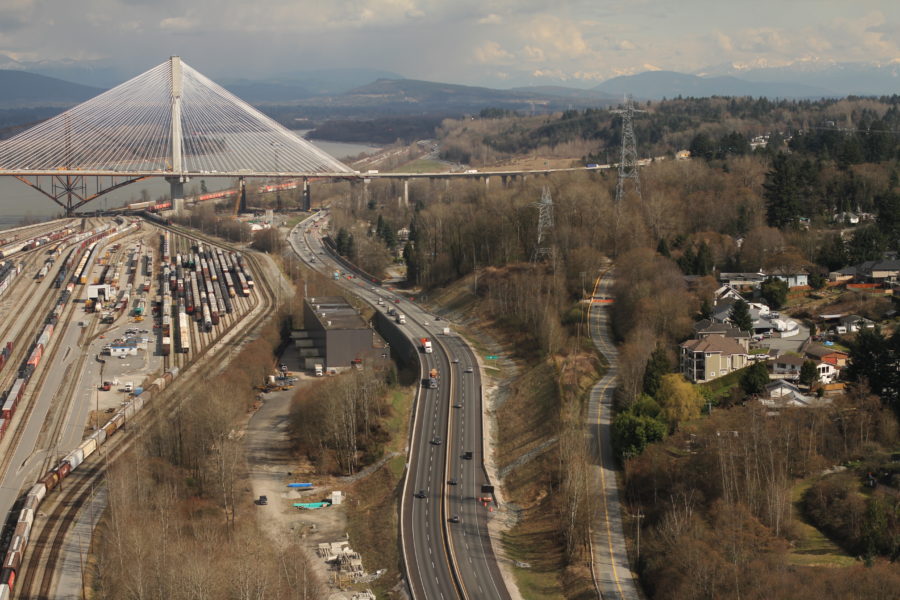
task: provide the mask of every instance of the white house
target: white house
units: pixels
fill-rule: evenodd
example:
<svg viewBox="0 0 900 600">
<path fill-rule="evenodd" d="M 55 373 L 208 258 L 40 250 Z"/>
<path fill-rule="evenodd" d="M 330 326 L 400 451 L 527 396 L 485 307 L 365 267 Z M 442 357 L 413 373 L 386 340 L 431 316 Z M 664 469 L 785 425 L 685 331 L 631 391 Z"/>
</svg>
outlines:
<svg viewBox="0 0 900 600">
<path fill-rule="evenodd" d="M 818 381 L 825 384 L 831 383 L 836 379 L 840 371 L 832 364 L 824 362 L 820 362 L 816 365 Z"/>
</svg>

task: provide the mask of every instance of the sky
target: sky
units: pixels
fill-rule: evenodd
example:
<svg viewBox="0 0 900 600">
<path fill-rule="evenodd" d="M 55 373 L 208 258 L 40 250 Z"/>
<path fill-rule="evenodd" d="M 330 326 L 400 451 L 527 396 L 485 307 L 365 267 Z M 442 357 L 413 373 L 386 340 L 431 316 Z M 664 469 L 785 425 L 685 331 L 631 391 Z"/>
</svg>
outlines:
<svg viewBox="0 0 900 600">
<path fill-rule="evenodd" d="M 801 61 L 812 65 L 833 62 L 900 62 L 900 3 L 895 0 L 676 0 L 323 0 L 1 0 L 0 5 L 0 53 L 25 67 L 34 63 L 76 62 L 111 66 L 133 76 L 164 61 L 169 55 L 180 55 L 188 64 L 215 79 L 256 79 L 312 69 L 365 68 L 388 70 L 409 78 L 497 87 L 547 82 L 589 87 L 614 76 L 658 69 L 695 72 L 726 63 L 741 66 L 779 66 Z"/>
</svg>

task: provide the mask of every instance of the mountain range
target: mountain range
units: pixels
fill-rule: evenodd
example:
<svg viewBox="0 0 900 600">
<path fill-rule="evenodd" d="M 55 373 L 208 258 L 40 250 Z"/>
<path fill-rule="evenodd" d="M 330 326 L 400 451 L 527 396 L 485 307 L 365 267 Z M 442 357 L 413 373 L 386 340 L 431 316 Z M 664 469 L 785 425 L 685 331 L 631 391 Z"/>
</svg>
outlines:
<svg viewBox="0 0 900 600">
<path fill-rule="evenodd" d="M 294 71 L 267 78 L 218 80 L 224 87 L 251 103 L 272 109 L 291 108 L 291 119 L 363 118 L 382 115 L 469 114 L 490 107 L 530 112 L 542 112 L 607 105 L 618 102 L 625 93 L 639 99 L 657 99 L 681 96 L 758 96 L 803 99 L 852 95 L 884 95 L 900 93 L 900 61 L 883 64 L 799 61 L 791 65 L 741 64 L 730 63 L 713 66 L 690 73 L 651 71 L 609 79 L 590 89 L 561 85 L 534 85 L 504 89 L 404 79 L 401 75 L 387 71 L 362 68 Z M 0 71 L 0 109 L 28 109 L 70 106 L 94 96 L 125 78 L 111 67 L 90 63 L 33 64 L 29 67 L 44 73 L 22 71 L 22 65 L 0 54 L 0 65 L 14 68 Z M 51 73 L 67 74 L 68 80 L 46 76 Z M 5 119 L 0 125 L 15 125 Z"/>
<path fill-rule="evenodd" d="M 604 93 L 618 95 L 629 94 L 639 99 L 657 99 L 681 96 L 706 97 L 711 96 L 740 96 L 790 98 L 818 98 L 840 95 L 826 88 L 789 81 L 780 82 L 760 81 L 750 81 L 731 76 L 714 76 L 706 77 L 669 71 L 649 71 L 638 74 L 616 77 L 603 82 L 593 89 Z"/>
</svg>

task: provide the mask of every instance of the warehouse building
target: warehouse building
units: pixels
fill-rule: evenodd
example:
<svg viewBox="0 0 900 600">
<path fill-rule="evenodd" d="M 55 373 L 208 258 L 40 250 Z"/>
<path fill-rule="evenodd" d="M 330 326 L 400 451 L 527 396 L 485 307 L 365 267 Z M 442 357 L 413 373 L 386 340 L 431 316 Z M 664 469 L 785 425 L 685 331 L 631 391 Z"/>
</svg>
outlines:
<svg viewBox="0 0 900 600">
<path fill-rule="evenodd" d="M 354 307 L 348 303 L 345 298 L 337 296 L 307 298 L 304 302 L 304 330 L 293 332 L 292 336 L 303 360 L 306 368 L 313 368 L 314 364 L 323 364 L 326 369 L 348 367 L 372 354 L 374 348 L 384 346 L 382 341 Z"/>
</svg>

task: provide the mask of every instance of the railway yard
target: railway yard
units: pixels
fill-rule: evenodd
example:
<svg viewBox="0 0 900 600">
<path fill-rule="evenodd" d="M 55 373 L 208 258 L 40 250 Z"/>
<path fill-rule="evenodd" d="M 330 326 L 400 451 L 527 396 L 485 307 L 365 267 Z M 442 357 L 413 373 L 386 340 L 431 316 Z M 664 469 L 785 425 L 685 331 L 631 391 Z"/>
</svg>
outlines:
<svg viewBox="0 0 900 600">
<path fill-rule="evenodd" d="M 195 359 L 223 357 L 240 343 L 241 334 L 266 319 L 274 308 L 275 294 L 262 276 L 258 258 L 193 231 L 179 229 L 148 213 L 145 218 L 126 217 L 59 220 L 0 232 L 0 509 L 6 518 L 0 546 L 4 562 L 0 571 L 0 598 L 56 598 L 66 537 L 81 511 L 92 505 L 103 464 L 123 452 L 135 437 L 115 433 L 141 427 L 149 419 L 168 418 L 178 410 L 179 396 L 168 393 L 194 379 L 210 376 L 222 361 Z"/>
</svg>

